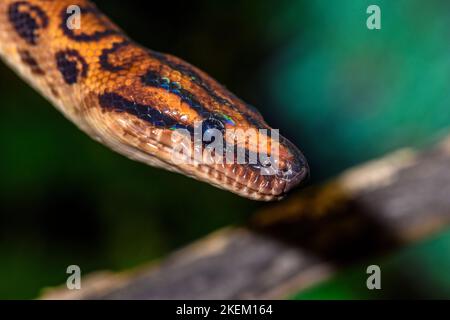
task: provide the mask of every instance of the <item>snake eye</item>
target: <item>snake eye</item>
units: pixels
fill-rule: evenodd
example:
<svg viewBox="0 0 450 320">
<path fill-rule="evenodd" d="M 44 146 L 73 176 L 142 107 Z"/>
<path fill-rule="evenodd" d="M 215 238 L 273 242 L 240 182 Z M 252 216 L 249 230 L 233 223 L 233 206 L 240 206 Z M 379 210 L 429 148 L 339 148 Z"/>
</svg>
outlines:
<svg viewBox="0 0 450 320">
<path fill-rule="evenodd" d="M 219 131 L 223 133 L 224 129 L 225 131 L 225 126 L 223 122 L 216 116 L 218 115 L 211 115 L 210 117 L 202 121 L 202 132 L 203 134 L 207 131 L 211 129 L 214 129 Z"/>
</svg>

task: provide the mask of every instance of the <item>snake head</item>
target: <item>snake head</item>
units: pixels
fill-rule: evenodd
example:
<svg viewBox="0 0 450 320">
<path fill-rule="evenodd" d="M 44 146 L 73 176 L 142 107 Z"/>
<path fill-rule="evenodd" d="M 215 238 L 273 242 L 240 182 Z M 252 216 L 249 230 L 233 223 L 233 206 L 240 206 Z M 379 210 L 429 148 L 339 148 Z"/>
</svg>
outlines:
<svg viewBox="0 0 450 320">
<path fill-rule="evenodd" d="M 181 173 L 250 199 L 267 201 L 280 199 L 305 179 L 310 172 L 305 158 L 295 145 L 268 126 L 259 112 L 238 98 L 205 73 L 180 59 L 172 56 L 149 51 L 138 53 L 132 51 L 139 47 L 128 43 L 120 47 L 113 60 L 118 61 L 121 56 L 139 56 L 139 64 L 129 66 L 121 75 L 120 86 L 112 90 L 106 86 L 99 97 L 100 113 L 91 117 L 99 130 L 99 123 L 105 124 L 98 136 L 107 138 L 106 144 L 129 157 L 154 166 Z"/>
</svg>

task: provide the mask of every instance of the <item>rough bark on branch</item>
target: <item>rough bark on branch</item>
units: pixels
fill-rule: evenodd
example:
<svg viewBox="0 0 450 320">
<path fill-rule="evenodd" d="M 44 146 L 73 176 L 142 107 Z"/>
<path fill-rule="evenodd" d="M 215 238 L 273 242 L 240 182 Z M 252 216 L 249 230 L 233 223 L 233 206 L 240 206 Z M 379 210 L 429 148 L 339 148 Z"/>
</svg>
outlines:
<svg viewBox="0 0 450 320">
<path fill-rule="evenodd" d="M 420 239 L 441 229 L 450 222 L 450 138 L 434 148 L 420 153 L 405 149 L 345 172 L 335 179 L 323 185 L 299 191 L 288 199 L 276 204 L 268 204 L 263 211 L 256 213 L 248 226 L 221 230 L 171 255 L 164 261 L 129 272 L 115 274 L 109 273 L 95 274 L 83 280 L 83 289 L 79 291 L 69 291 L 62 287 L 47 291 L 42 298 L 53 299 L 211 299 L 281 298 L 324 279 L 341 267 L 395 249 L 404 244 Z"/>
</svg>

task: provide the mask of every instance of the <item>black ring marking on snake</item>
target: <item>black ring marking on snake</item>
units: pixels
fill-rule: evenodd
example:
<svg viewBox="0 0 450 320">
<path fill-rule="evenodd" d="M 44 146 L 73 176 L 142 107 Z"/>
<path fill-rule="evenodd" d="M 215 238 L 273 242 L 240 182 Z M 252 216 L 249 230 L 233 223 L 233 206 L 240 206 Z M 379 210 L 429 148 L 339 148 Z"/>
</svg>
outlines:
<svg viewBox="0 0 450 320">
<path fill-rule="evenodd" d="M 131 58 L 127 61 L 120 65 L 116 65 L 112 64 L 110 60 L 111 56 L 121 49 L 129 45 L 131 43 L 127 40 L 120 42 L 115 42 L 111 48 L 104 49 L 99 57 L 100 65 L 104 70 L 112 72 L 116 72 L 127 69 L 131 66 L 132 62 Z"/>
<path fill-rule="evenodd" d="M 36 45 L 38 41 L 39 35 L 38 30 L 47 28 L 49 23 L 49 19 L 45 12 L 39 7 L 35 5 L 29 3 L 25 1 L 19 1 L 11 4 L 8 9 L 8 16 L 9 20 L 20 37 L 25 40 L 28 44 L 32 45 Z"/>
<path fill-rule="evenodd" d="M 55 56 L 58 70 L 60 71 L 66 83 L 70 85 L 77 83 L 80 78 L 86 78 L 88 71 L 88 65 L 83 57 L 75 50 L 66 50 L 58 52 Z"/>
</svg>

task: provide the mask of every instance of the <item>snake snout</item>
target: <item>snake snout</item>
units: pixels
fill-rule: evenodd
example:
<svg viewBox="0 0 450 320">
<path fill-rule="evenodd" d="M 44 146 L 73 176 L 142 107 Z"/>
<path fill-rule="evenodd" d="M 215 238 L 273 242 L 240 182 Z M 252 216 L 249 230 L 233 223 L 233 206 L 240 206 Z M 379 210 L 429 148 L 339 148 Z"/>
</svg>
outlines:
<svg viewBox="0 0 450 320">
<path fill-rule="evenodd" d="M 280 167 L 276 175 L 279 180 L 285 181 L 285 185 L 283 193 L 287 193 L 302 183 L 309 178 L 310 171 L 309 166 L 306 159 L 296 146 L 288 140 L 283 137 L 281 142 L 283 146 L 288 152 L 288 156 L 281 159 L 282 167 Z"/>
</svg>

